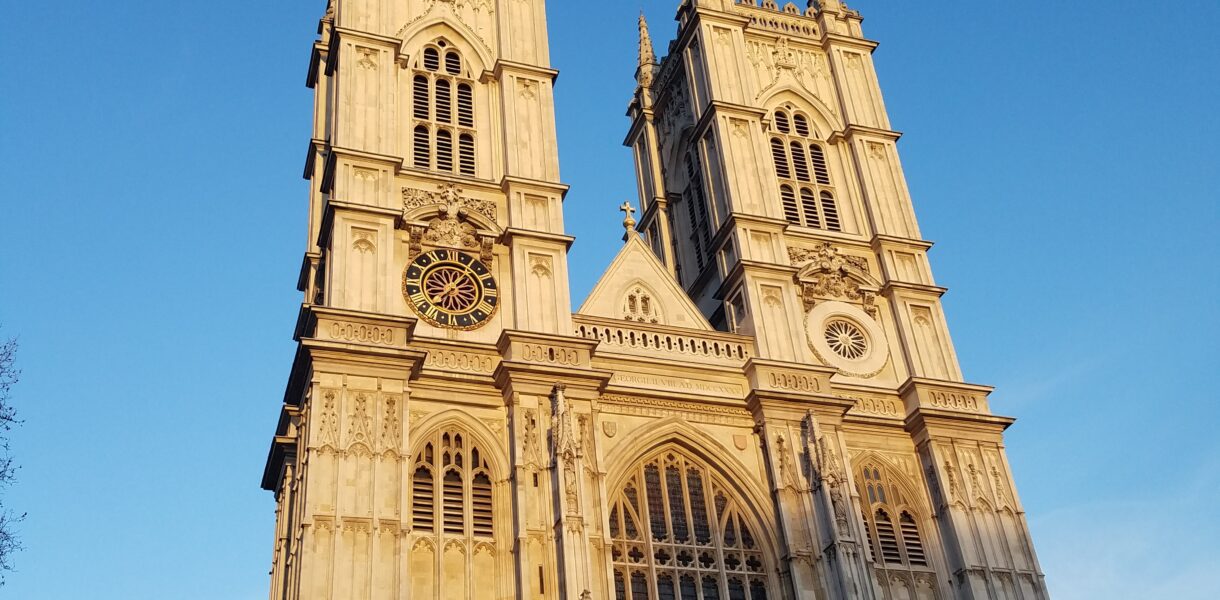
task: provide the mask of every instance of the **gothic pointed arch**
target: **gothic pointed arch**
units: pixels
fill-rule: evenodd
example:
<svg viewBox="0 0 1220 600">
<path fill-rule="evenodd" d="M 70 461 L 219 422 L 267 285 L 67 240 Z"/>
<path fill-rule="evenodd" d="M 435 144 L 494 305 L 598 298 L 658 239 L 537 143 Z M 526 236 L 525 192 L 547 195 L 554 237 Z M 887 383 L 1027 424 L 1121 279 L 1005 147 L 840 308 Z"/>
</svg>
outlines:
<svg viewBox="0 0 1220 600">
<path fill-rule="evenodd" d="M 462 22 L 456 20 L 446 19 L 439 15 L 425 17 L 403 26 L 396 35 L 400 40 L 400 53 L 405 56 L 413 56 L 425 45 L 439 39 L 449 42 L 471 60 L 471 67 L 479 74 L 495 63 L 491 51 L 476 32 Z"/>
<path fill-rule="evenodd" d="M 831 108 L 820 99 L 801 86 L 789 84 L 782 84 L 768 91 L 764 96 L 760 98 L 759 105 L 765 108 L 769 114 L 781 105 L 788 104 L 801 109 L 809 115 L 817 132 L 827 139 L 836 132 L 842 131 L 845 127 L 842 121 Z"/>
<path fill-rule="evenodd" d="M 853 459 L 853 470 L 870 557 L 879 582 L 890 588 L 891 594 L 902 594 L 899 588 L 919 585 L 932 585 L 935 594 L 935 578 L 934 544 L 931 515 L 920 489 L 900 467 L 879 453 L 865 452 Z"/>
<path fill-rule="evenodd" d="M 496 481 L 505 479 L 510 470 L 510 463 L 498 437 L 486 423 L 467 412 L 457 409 L 449 409 L 432 414 L 411 425 L 412 452 L 418 452 L 424 440 L 430 435 L 439 431 L 461 429 L 465 431 L 481 451 L 481 455 L 487 460 L 491 472 Z"/>
<path fill-rule="evenodd" d="M 491 579 L 509 569 L 506 533 L 512 525 L 499 516 L 506 514 L 510 501 L 503 489 L 507 460 L 487 425 L 463 411 L 450 410 L 427 417 L 412 432 L 412 447 L 406 475 L 408 508 L 405 527 L 410 536 L 413 585 L 418 597 L 430 600 L 465 596 L 464 583 L 468 573 L 475 569 Z"/>
<path fill-rule="evenodd" d="M 718 444 L 674 418 L 640 432 L 639 441 L 613 453 L 608 524 L 612 545 L 611 557 L 615 598 L 626 600 L 643 600 L 681 598 L 736 598 L 754 600 L 782 597 L 775 574 L 778 556 L 775 534 L 765 500 L 756 485 Z"/>
</svg>

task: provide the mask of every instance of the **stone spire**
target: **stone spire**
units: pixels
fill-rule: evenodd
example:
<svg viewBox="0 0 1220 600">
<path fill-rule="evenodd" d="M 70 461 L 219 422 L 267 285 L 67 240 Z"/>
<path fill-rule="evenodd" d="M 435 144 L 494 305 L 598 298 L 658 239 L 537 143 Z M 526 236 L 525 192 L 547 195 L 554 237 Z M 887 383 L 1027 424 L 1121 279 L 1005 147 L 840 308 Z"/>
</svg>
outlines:
<svg viewBox="0 0 1220 600">
<path fill-rule="evenodd" d="M 636 79 L 640 86 L 646 88 L 652 85 L 654 73 L 657 65 L 656 57 L 645 16 L 642 11 L 638 20 L 639 31 L 639 63 L 636 75 Z"/>
</svg>

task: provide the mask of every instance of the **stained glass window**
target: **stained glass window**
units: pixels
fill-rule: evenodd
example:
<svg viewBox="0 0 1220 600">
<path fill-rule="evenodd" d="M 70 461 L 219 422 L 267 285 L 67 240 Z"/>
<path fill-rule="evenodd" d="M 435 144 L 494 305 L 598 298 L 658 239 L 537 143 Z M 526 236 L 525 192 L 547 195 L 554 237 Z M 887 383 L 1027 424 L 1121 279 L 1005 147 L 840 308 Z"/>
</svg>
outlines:
<svg viewBox="0 0 1220 600">
<path fill-rule="evenodd" d="M 704 464 L 674 449 L 641 464 L 619 491 L 612 507 L 610 527 L 616 598 L 620 600 L 767 600 L 768 576 L 765 558 L 742 505 L 730 499 L 734 497 L 725 483 Z M 636 535 L 638 526 L 645 526 L 645 535 Z"/>
</svg>

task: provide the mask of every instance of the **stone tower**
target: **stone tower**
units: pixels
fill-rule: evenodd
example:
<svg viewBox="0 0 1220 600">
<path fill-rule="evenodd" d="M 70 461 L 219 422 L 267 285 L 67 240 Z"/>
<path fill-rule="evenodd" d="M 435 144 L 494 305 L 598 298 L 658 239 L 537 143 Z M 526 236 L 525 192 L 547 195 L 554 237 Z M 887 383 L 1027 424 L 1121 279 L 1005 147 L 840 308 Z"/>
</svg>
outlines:
<svg viewBox="0 0 1220 600">
<path fill-rule="evenodd" d="M 300 342 L 262 484 L 278 500 L 271 600 L 741 599 L 866 598 L 1042 600 L 1046 593 L 1003 450 L 1002 432 L 1014 421 L 990 414 L 987 388 L 963 383 L 933 282 L 897 157 L 859 15 L 833 0 L 805 9 L 727 0 L 684 0 L 678 9 L 679 35 L 659 60 L 643 20 L 629 143 L 637 158 L 642 213 L 637 226 L 628 204 L 623 248 L 578 311 L 571 307 L 556 136 L 544 0 L 329 0 L 313 49 L 308 80 L 317 100 L 305 175 L 310 181 L 310 221 L 298 286 L 305 295 L 294 337 Z"/>
<path fill-rule="evenodd" d="M 927 255 L 932 243 L 922 240 L 895 145 L 901 135 L 891 128 L 870 54 L 878 45 L 862 36 L 861 15 L 838 0 L 810 1 L 808 7 L 757 0 L 686 0 L 678 10 L 679 29 L 664 61 L 657 60 L 642 16 L 637 88 L 630 112 L 633 124 L 626 142 L 634 150 L 643 209 L 639 225 L 650 244 L 716 328 L 753 336 L 760 358 L 793 365 L 840 397 L 855 399 L 858 422 L 841 422 L 841 414 L 820 418 L 820 436 L 853 458 L 852 515 L 842 527 L 824 526 L 811 542 L 825 552 L 812 570 L 792 569 L 798 587 L 823 587 L 832 597 L 934 597 L 949 592 L 960 598 L 1041 598 L 1046 596 L 1004 454 L 1001 434 L 1013 420 L 991 415 L 985 402 L 990 388 L 964 382 L 939 300 L 946 290 L 934 283 Z M 901 536 L 892 504 L 875 496 L 872 481 L 889 477 L 870 454 L 903 449 L 892 462 L 915 494 L 929 505 L 944 552 L 915 561 L 952 575 L 951 589 L 926 590 L 908 552 L 886 553 L 886 536 Z M 786 404 L 761 401 L 751 407 L 762 431 L 786 431 Z M 785 527 L 805 528 L 802 516 L 820 507 L 781 496 L 777 500 Z M 869 570 L 877 577 L 879 596 L 866 590 Z M 863 417 L 900 414 L 903 420 L 888 422 Z M 793 531 L 788 540 L 806 540 L 803 532 Z"/>
</svg>

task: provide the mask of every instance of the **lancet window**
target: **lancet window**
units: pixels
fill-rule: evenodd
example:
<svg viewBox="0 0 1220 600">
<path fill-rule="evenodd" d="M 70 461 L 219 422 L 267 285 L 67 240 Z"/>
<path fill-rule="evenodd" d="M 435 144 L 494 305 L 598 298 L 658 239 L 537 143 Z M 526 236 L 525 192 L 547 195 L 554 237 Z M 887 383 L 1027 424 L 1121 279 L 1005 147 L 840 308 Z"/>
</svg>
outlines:
<svg viewBox="0 0 1220 600">
<path fill-rule="evenodd" d="M 412 121 L 411 166 L 420 169 L 475 177 L 477 168 L 476 156 L 475 83 L 470 74 L 470 69 L 459 52 L 442 39 L 425 47 L 412 71 Z"/>
<path fill-rule="evenodd" d="M 615 595 L 617 600 L 763 600 L 780 597 L 769 591 L 764 551 L 737 497 L 705 464 L 675 450 L 666 452 L 638 466 L 619 491 L 609 513 Z"/>
<path fill-rule="evenodd" d="M 875 462 L 867 462 L 858 475 L 864 520 L 869 536 L 869 546 L 874 563 L 881 569 L 900 569 L 927 570 L 930 565 L 920 528 L 918 515 L 890 472 Z"/>
<path fill-rule="evenodd" d="M 836 201 L 836 191 L 832 183 L 825 145 L 819 141 L 808 117 L 797 110 L 775 110 L 772 118 L 771 151 L 776 170 L 784 215 L 787 220 L 794 225 L 833 231 L 842 231 L 842 225 Z"/>
<path fill-rule="evenodd" d="M 690 239 L 695 261 L 695 276 L 702 272 L 704 268 L 712 258 L 711 253 L 711 230 L 708 214 L 707 198 L 704 187 L 702 170 L 698 158 L 693 151 L 685 156 L 684 163 L 687 179 L 687 186 L 683 196 L 690 228 Z"/>
<path fill-rule="evenodd" d="M 425 442 L 415 458 L 411 480 L 411 522 L 413 532 L 448 537 L 492 538 L 494 534 L 493 511 L 493 485 L 487 461 L 467 435 L 459 431 L 446 431 L 435 434 Z"/>
</svg>

